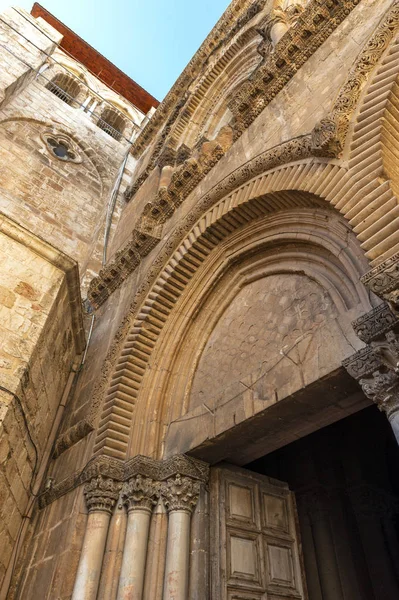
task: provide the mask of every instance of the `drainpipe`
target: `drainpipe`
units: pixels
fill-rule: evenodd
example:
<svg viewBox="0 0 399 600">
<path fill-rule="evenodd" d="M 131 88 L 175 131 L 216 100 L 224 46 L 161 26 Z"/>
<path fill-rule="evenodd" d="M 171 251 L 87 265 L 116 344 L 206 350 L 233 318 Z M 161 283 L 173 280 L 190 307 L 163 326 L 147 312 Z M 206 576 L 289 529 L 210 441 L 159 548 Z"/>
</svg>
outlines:
<svg viewBox="0 0 399 600">
<path fill-rule="evenodd" d="M 134 133 L 130 136 L 129 146 L 122 163 L 120 168 L 111 193 L 110 198 L 107 209 L 104 238 L 103 251 L 103 256 L 102 265 L 105 266 L 107 259 L 107 250 L 111 225 L 117 199 L 119 192 L 122 179 L 125 169 L 130 152 L 133 137 Z"/>
</svg>

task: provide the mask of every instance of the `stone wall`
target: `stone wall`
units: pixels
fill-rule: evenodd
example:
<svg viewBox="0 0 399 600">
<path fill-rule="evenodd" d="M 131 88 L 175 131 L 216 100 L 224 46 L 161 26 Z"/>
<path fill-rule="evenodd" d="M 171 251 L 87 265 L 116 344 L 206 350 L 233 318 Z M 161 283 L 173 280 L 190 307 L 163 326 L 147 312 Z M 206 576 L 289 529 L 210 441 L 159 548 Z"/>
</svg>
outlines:
<svg viewBox="0 0 399 600">
<path fill-rule="evenodd" d="M 75 304 L 70 298 L 78 292 L 77 269 L 75 265 L 17 225 L 3 217 L 0 221 L 0 385 L 5 389 L 0 389 L 1 424 L 0 463 L 1 528 L 0 579 L 4 577 L 19 530 L 48 441 L 48 437 L 77 353 L 82 352 L 84 339 Z M 75 288 L 72 282 L 75 271 Z"/>
</svg>

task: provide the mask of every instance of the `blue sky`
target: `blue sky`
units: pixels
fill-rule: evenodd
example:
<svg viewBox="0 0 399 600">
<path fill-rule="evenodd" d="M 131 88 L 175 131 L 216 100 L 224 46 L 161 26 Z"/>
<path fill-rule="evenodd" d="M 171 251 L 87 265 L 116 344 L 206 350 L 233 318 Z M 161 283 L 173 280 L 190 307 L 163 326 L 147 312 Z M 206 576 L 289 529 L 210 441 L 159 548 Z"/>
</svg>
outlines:
<svg viewBox="0 0 399 600">
<path fill-rule="evenodd" d="M 147 0 L 42 0 L 41 4 L 158 99 L 162 100 L 190 59 L 230 3 L 230 0 Z M 9 0 L 0 0 L 0 12 L 11 5 L 22 7 L 29 12 L 33 4 L 32 0 L 18 0 L 14 3 Z"/>
</svg>

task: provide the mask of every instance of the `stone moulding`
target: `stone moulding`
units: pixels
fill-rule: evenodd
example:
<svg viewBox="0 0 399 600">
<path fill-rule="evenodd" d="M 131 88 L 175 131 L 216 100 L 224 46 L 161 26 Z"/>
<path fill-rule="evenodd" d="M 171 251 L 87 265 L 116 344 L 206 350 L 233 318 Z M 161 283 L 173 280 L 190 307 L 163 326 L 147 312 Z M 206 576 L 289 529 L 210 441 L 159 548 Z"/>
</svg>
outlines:
<svg viewBox="0 0 399 600">
<path fill-rule="evenodd" d="M 303 136 L 283 143 L 267 151 L 256 157 L 220 182 L 209 192 L 203 197 L 207 204 L 211 197 L 214 202 L 233 189 L 259 173 L 290 162 L 312 157 L 312 143 L 311 136 Z M 140 259 L 151 251 L 160 242 L 160 237 L 155 238 L 149 234 L 135 231 L 134 235 L 136 240 L 140 233 L 146 244 L 142 244 L 140 256 L 134 252 L 135 246 L 135 240 L 130 243 L 116 255 L 115 259 L 100 272 L 99 276 L 93 279 L 88 290 L 88 299 L 93 308 L 98 309 L 112 293 L 140 263 Z M 174 212 L 175 206 L 181 204 L 183 196 L 187 198 L 199 181 L 195 173 L 196 164 L 193 162 L 190 168 L 182 169 L 181 174 L 180 197 L 175 193 L 173 201 L 168 191 L 161 189 L 156 200 L 145 207 L 145 213 L 152 213 L 152 221 L 164 220 Z M 176 187 L 177 177 L 172 184 Z"/>
<path fill-rule="evenodd" d="M 345 18 L 360 0 L 328 0 L 330 1 L 313 0 L 303 11 L 277 45 L 273 53 L 269 52 L 265 59 L 246 81 L 242 83 L 228 106 L 235 117 L 230 124 L 233 128 L 235 141 L 262 111 L 278 94 L 288 82 Z M 169 132 L 179 113 L 175 110 L 169 118 L 153 152 L 148 166 L 133 185 L 126 190 L 126 199 L 129 200 L 139 189 L 155 166 L 164 143 L 167 145 Z M 315 148 L 315 155 L 336 156 L 342 148 L 337 138 L 337 127 L 333 118 L 330 124 L 322 123 L 324 141 L 323 146 Z M 152 119 L 132 147 L 133 154 L 137 158 L 145 146 L 144 139 L 148 145 L 163 121 L 162 117 L 164 110 L 161 103 L 161 111 L 157 120 L 157 111 Z M 258 2 L 248 8 L 241 26 L 254 17 L 261 9 L 266 2 Z M 186 105 L 190 95 L 183 96 L 182 91 L 179 103 L 181 108 Z"/>
<path fill-rule="evenodd" d="M 162 483 L 178 476 L 202 483 L 207 483 L 209 475 L 209 465 L 203 461 L 183 455 L 176 455 L 165 461 L 153 459 L 140 455 L 125 461 L 103 456 L 95 457 L 80 471 L 75 473 L 42 493 L 39 498 L 39 508 L 44 508 L 62 496 L 83 485 L 97 480 L 99 485 L 91 484 L 95 488 L 102 487 L 102 482 L 109 480 L 115 482 L 116 486 L 120 483 L 120 490 L 123 483 L 140 476 L 150 480 Z"/>
<path fill-rule="evenodd" d="M 349 375 L 358 381 L 363 378 L 369 375 L 381 368 L 383 365 L 382 361 L 378 355 L 373 351 L 371 347 L 368 346 L 360 350 L 350 357 L 342 362 L 342 364 L 347 371 Z"/>
</svg>

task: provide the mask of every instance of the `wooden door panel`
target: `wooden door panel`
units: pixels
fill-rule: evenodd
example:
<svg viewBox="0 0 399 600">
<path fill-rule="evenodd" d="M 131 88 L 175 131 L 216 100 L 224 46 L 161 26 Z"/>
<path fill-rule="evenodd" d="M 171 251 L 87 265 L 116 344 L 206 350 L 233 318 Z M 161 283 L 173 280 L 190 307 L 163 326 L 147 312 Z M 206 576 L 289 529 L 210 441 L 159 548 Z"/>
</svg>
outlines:
<svg viewBox="0 0 399 600">
<path fill-rule="evenodd" d="M 262 512 L 263 524 L 264 529 L 275 529 L 288 534 L 290 530 L 290 526 L 288 510 L 288 499 L 280 496 L 273 495 L 262 492 L 262 504 L 263 508 Z"/>
<path fill-rule="evenodd" d="M 228 583 L 231 584 L 240 581 L 261 586 L 262 584 L 262 569 L 261 567 L 262 539 L 260 535 L 255 533 L 237 531 L 227 528 L 227 547 Z"/>
<path fill-rule="evenodd" d="M 294 498 L 287 485 L 236 467 L 227 466 L 212 468 L 211 483 L 211 530 L 212 600 L 297 600 L 305 600 L 299 556 L 299 543 Z"/>
<path fill-rule="evenodd" d="M 227 488 L 226 501 L 226 519 L 233 521 L 237 521 L 241 524 L 245 524 L 256 527 L 255 515 L 256 515 L 255 497 L 253 488 L 237 484 L 227 480 L 226 483 Z"/>
</svg>

